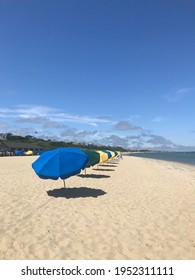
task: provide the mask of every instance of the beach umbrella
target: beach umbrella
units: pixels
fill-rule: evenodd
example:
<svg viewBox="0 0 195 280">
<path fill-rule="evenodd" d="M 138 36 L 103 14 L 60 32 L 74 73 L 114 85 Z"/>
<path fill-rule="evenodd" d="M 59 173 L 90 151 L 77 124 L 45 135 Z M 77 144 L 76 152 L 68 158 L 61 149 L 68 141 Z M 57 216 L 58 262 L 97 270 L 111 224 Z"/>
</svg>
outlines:
<svg viewBox="0 0 195 280">
<path fill-rule="evenodd" d="M 100 155 L 97 151 L 93 150 L 81 150 L 88 155 L 88 160 L 86 166 L 86 168 L 93 166 L 98 163 L 100 162 Z M 86 171 L 85 169 L 85 173 L 86 175 Z"/>
<path fill-rule="evenodd" d="M 108 159 L 108 154 L 102 151 L 97 151 L 100 155 L 100 163 L 103 163 L 107 161 Z"/>
<path fill-rule="evenodd" d="M 14 152 L 16 153 L 15 154 L 18 156 L 23 155 L 24 152 L 22 150 L 18 150 Z"/>
<path fill-rule="evenodd" d="M 102 150 L 103 152 L 108 154 L 108 158 L 109 160 L 112 156 L 110 151 L 106 150 Z"/>
<path fill-rule="evenodd" d="M 100 155 L 97 151 L 93 150 L 81 150 L 88 155 L 88 160 L 86 166 L 86 167 L 90 167 L 95 165 L 96 164 L 100 162 Z"/>
<path fill-rule="evenodd" d="M 34 152 L 30 150 L 26 152 L 25 151 L 25 155 L 32 155 L 33 153 Z"/>
<path fill-rule="evenodd" d="M 114 151 L 110 151 L 109 149 L 109 151 L 111 154 L 111 158 L 114 158 L 115 156 L 115 155 Z"/>
<path fill-rule="evenodd" d="M 56 180 L 60 178 L 64 180 L 64 187 L 65 185 L 65 179 L 69 178 L 69 177 L 80 173 L 81 169 L 84 169 L 88 160 L 88 156 L 82 151 L 78 148 L 56 148 L 58 149 L 51 150 L 43 153 L 32 165 L 32 167 L 38 176 L 43 179 L 49 179 Z"/>
</svg>

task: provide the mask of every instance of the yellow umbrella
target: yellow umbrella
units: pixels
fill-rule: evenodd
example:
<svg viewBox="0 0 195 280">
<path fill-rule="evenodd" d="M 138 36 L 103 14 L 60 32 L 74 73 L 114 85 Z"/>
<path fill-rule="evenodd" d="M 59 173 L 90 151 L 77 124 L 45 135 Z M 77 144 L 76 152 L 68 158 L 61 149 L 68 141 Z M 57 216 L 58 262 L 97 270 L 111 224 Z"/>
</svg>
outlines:
<svg viewBox="0 0 195 280">
<path fill-rule="evenodd" d="M 115 157 L 115 153 L 114 152 L 109 150 L 109 151 L 111 154 L 112 158 Z"/>
<path fill-rule="evenodd" d="M 34 152 L 30 150 L 26 152 L 25 151 L 25 155 L 32 155 L 33 153 Z"/>
<path fill-rule="evenodd" d="M 100 155 L 100 163 L 103 163 L 107 161 L 108 159 L 108 154 L 102 151 L 97 151 Z"/>
</svg>

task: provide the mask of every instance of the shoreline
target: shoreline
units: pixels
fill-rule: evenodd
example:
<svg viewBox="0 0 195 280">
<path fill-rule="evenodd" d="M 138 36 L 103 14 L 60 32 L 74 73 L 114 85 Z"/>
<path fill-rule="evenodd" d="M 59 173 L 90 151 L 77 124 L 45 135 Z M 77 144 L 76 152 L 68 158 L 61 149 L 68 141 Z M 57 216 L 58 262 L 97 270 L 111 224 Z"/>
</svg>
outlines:
<svg viewBox="0 0 195 280">
<path fill-rule="evenodd" d="M 148 154 L 148 152 L 136 152 L 134 153 L 127 153 L 123 155 L 126 156 L 135 157 L 139 158 L 148 159 L 160 161 L 170 162 L 173 163 L 186 165 L 190 166 L 195 167 L 195 162 L 193 163 L 181 161 L 177 160 L 169 159 L 150 157 L 135 156 L 132 154 L 143 154 L 141 153 L 145 154 L 144 153 Z M 160 153 L 164 153 L 166 154 L 167 152 L 155 152 L 151 152 L 151 154 Z M 176 153 L 174 152 L 169 152 L 167 153 Z M 191 153 L 193 152 L 188 152 Z M 183 153 L 182 151 L 181 153 Z M 132 155 L 129 155 L 130 154 Z"/>
<path fill-rule="evenodd" d="M 186 163 L 177 161 L 173 161 L 164 159 L 151 158 L 141 157 L 132 156 L 130 157 L 136 158 L 140 158 L 144 160 L 153 161 L 157 163 L 158 164 L 163 164 L 165 165 L 170 164 L 174 166 L 175 168 L 182 167 L 188 169 L 192 170 L 190 171 L 195 171 L 195 164 Z M 127 156 L 129 155 L 124 155 Z"/>
<path fill-rule="evenodd" d="M 0 234 L 0 260 L 18 259 L 23 260 L 27 259 L 80 260 L 121 260 L 173 260 L 195 260 L 195 167 L 184 164 L 147 158 L 129 157 L 125 156 L 120 161 L 108 162 L 101 166 L 87 169 L 86 177 L 83 170 L 79 175 L 67 178 L 67 189 L 63 188 L 62 180 L 41 180 L 34 172 L 31 167 L 31 163 L 36 160 L 36 156 L 28 157 L 0 158 L 1 187 L 0 192 L 0 221 L 1 225 Z"/>
</svg>

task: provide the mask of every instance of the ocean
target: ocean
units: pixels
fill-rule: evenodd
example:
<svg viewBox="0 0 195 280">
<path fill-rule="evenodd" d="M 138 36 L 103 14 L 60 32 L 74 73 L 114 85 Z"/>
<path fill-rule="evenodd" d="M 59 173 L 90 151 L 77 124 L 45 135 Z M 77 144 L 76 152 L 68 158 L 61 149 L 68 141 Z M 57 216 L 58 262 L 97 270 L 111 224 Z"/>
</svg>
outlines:
<svg viewBox="0 0 195 280">
<path fill-rule="evenodd" d="M 147 158 L 156 159 L 167 161 L 177 162 L 186 164 L 195 165 L 195 152 L 137 152 L 133 153 L 127 154 L 127 156 L 131 156 Z"/>
</svg>

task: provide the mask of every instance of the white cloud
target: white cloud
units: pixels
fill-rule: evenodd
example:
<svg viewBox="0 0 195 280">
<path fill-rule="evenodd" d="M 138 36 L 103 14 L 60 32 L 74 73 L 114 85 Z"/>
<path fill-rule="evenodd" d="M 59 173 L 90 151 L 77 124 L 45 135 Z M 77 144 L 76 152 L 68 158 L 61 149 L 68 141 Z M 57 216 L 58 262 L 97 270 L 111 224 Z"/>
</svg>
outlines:
<svg viewBox="0 0 195 280">
<path fill-rule="evenodd" d="M 35 116 L 31 117 L 22 117 L 16 120 L 16 122 L 21 123 L 41 124 L 49 121 L 50 120 L 46 117 L 38 116 Z"/>
<path fill-rule="evenodd" d="M 171 141 L 161 136 L 157 135 L 150 135 L 147 137 L 150 137 L 150 139 L 146 141 L 148 143 L 159 146 L 162 145 L 171 145 L 171 146 L 175 144 Z"/>
<path fill-rule="evenodd" d="M 129 121 L 131 122 L 137 119 L 140 119 L 142 117 L 140 115 L 136 114 L 137 115 L 133 115 L 128 118 Z"/>
<path fill-rule="evenodd" d="M 193 87 L 191 88 L 184 88 L 177 90 L 177 94 L 182 95 L 180 96 L 187 94 L 187 93 L 195 91 L 195 88 Z"/>
<path fill-rule="evenodd" d="M 128 121 L 119 121 L 115 123 L 114 128 L 115 129 L 121 131 L 136 130 L 142 130 L 142 128 L 138 126 L 133 125 L 133 124 Z"/>
<path fill-rule="evenodd" d="M 111 119 L 106 116 L 105 118 L 101 117 L 95 117 L 84 115 L 73 114 L 69 113 L 65 113 L 63 110 L 55 108 L 45 106 L 27 105 L 20 105 L 13 108 L 0 108 L 0 113 L 1 117 L 8 118 L 18 118 L 18 122 L 34 123 L 38 123 L 39 119 L 41 124 L 45 118 L 47 118 L 51 121 L 58 122 L 68 122 L 81 123 L 93 126 L 96 126 L 101 123 L 111 123 L 112 121 Z"/>
<path fill-rule="evenodd" d="M 192 88 L 184 88 L 180 89 L 173 93 L 169 93 L 162 96 L 163 99 L 170 103 L 175 103 L 189 96 L 190 96 L 190 95 L 195 93 L 195 87 L 190 87 Z"/>
<path fill-rule="evenodd" d="M 96 141 L 99 137 L 100 132 L 96 130 L 93 131 L 81 130 L 74 128 L 69 128 L 63 131 L 62 130 L 61 136 L 65 141 L 80 142 L 92 142 Z"/>
<path fill-rule="evenodd" d="M 163 117 L 158 116 L 156 117 L 151 121 L 156 122 L 162 122 L 164 120 Z"/>
<path fill-rule="evenodd" d="M 0 108 L 0 114 L 5 120 L 0 123 L 0 128 L 2 133 L 10 132 L 19 135 L 26 135 L 28 134 L 36 136 L 33 132 L 38 131 L 38 137 L 46 139 L 51 139 L 67 141 L 93 143 L 114 146 L 121 146 L 125 148 L 134 149 L 142 148 L 161 149 L 166 150 L 171 149 L 182 148 L 182 146 L 178 146 L 168 139 L 161 136 L 152 134 L 152 132 L 134 124 L 129 120 L 115 120 L 110 116 L 94 116 L 74 114 L 65 112 L 60 109 L 45 106 L 23 105 L 22 105 L 11 108 Z M 159 122 L 163 120 L 162 116 L 158 116 L 152 121 Z M 90 129 L 87 128 L 89 124 Z"/>
<path fill-rule="evenodd" d="M 85 115 L 70 114 L 64 113 L 59 113 L 52 117 L 56 119 L 56 120 L 63 121 L 65 120 L 71 122 L 81 123 L 85 123 L 93 126 L 97 126 L 100 123 L 111 123 L 112 121 L 106 117 L 106 118 L 93 117 Z"/>
<path fill-rule="evenodd" d="M 6 123 L 0 123 L 0 129 L 5 129 L 9 128 L 9 125 Z"/>
<path fill-rule="evenodd" d="M 43 128 L 50 128 L 53 129 L 51 128 L 55 129 L 64 128 L 67 126 L 63 124 L 55 121 L 46 121 L 48 122 L 44 123 Z"/>
</svg>

